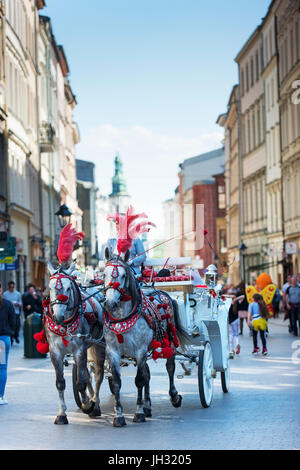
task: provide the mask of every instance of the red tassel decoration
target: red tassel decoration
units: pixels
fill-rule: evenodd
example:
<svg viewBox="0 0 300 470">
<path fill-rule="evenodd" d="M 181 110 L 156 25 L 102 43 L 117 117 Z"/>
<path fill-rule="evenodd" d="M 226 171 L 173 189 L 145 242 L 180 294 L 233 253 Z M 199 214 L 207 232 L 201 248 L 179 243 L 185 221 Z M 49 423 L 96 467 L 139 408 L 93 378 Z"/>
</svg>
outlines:
<svg viewBox="0 0 300 470">
<path fill-rule="evenodd" d="M 58 299 L 58 300 L 62 302 L 66 302 L 68 300 L 68 296 L 67 296 L 63 294 L 59 294 Z"/>
<path fill-rule="evenodd" d="M 42 303 L 42 305 L 44 309 L 48 307 L 50 303 L 50 299 L 48 298 L 49 299 L 45 299 Z"/>
<path fill-rule="evenodd" d="M 119 344 L 123 344 L 124 343 L 124 339 L 122 334 L 117 334 L 116 337 L 117 335 L 117 339 L 119 343 Z"/>
<path fill-rule="evenodd" d="M 161 347 L 161 343 L 154 339 L 151 344 L 151 348 L 153 349 L 157 349 L 157 348 Z"/>
<path fill-rule="evenodd" d="M 47 354 L 49 351 L 49 347 L 48 343 L 44 343 L 38 342 L 36 346 L 37 350 L 42 354 Z"/>
</svg>

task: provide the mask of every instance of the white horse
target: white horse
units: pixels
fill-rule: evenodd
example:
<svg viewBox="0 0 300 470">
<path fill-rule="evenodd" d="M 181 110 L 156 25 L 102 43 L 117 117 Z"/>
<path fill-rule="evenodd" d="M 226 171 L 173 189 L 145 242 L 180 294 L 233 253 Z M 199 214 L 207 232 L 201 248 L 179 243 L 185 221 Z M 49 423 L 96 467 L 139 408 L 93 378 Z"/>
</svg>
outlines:
<svg viewBox="0 0 300 470">
<path fill-rule="evenodd" d="M 115 409 L 114 426 L 120 427 L 126 424 L 122 411 L 122 406 L 120 400 L 121 378 L 120 371 L 120 360 L 122 356 L 135 359 L 137 366 L 137 371 L 135 382 L 138 392 L 136 412 L 133 421 L 138 422 L 145 422 L 145 416 L 151 416 L 151 407 L 149 383 L 150 379 L 150 372 L 146 361 L 149 354 L 156 348 L 156 357 L 162 357 L 167 359 L 166 366 L 169 377 L 169 393 L 172 405 L 180 408 L 182 399 L 174 386 L 175 360 L 175 352 L 174 343 L 170 344 L 169 340 L 176 337 L 174 322 L 174 305 L 171 300 L 164 292 L 155 290 L 144 294 L 139 287 L 132 271 L 127 262 L 130 255 L 128 249 L 124 257 L 118 256 L 111 256 L 110 251 L 106 247 L 105 254 L 107 262 L 104 270 L 105 280 L 105 295 L 106 299 L 103 312 L 106 347 L 106 355 L 110 364 L 114 389 Z M 162 299 L 167 303 L 161 305 Z M 143 388 L 145 393 L 143 401 Z"/>
<path fill-rule="evenodd" d="M 50 357 L 56 373 L 56 385 L 59 396 L 59 407 L 58 414 L 55 420 L 55 424 L 68 424 L 66 412 L 66 406 L 64 398 L 65 382 L 63 370 L 64 366 L 64 359 L 67 354 L 73 355 L 77 368 L 77 388 L 82 397 L 82 411 L 92 416 L 101 416 L 99 394 L 100 387 L 103 380 L 105 353 L 105 345 L 96 339 L 101 337 L 103 328 L 102 317 L 102 303 L 104 298 L 98 288 L 94 287 L 83 290 L 78 285 L 72 274 L 75 268 L 75 264 L 65 268 L 61 265 L 56 269 L 48 262 L 48 268 L 51 274 L 49 283 L 50 295 L 49 303 L 44 309 L 44 330 L 49 347 Z M 87 369 L 87 351 L 89 347 L 89 354 L 95 362 L 95 385 L 94 396 L 89 398 L 86 392 L 86 388 L 89 380 Z"/>
</svg>

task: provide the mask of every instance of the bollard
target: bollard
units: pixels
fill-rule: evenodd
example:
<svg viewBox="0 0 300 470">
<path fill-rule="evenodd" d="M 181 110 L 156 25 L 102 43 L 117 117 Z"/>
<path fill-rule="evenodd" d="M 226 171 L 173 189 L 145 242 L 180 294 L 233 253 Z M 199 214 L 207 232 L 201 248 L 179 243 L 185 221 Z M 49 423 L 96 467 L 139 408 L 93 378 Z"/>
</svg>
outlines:
<svg viewBox="0 0 300 470">
<path fill-rule="evenodd" d="M 42 354 L 36 349 L 37 341 L 33 338 L 34 334 L 40 332 L 43 327 L 42 321 L 42 317 L 39 313 L 34 313 L 27 316 L 24 323 L 24 356 L 27 358 L 46 358 L 48 354 Z"/>
</svg>

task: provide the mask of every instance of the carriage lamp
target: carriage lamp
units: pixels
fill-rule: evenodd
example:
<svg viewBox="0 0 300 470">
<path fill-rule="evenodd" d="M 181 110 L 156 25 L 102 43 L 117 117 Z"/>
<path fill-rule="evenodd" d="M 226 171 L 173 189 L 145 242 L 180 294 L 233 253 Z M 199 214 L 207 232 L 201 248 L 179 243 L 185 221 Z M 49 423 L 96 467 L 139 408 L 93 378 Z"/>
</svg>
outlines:
<svg viewBox="0 0 300 470">
<path fill-rule="evenodd" d="M 66 226 L 66 225 L 70 223 L 70 220 L 72 213 L 69 209 L 64 203 L 63 205 L 61 205 L 59 209 L 55 214 L 58 218 L 60 227 L 62 228 Z"/>
<path fill-rule="evenodd" d="M 205 274 L 205 283 L 209 288 L 213 288 L 216 286 L 217 282 L 217 278 L 218 274 L 217 269 L 214 265 L 209 265 Z"/>
</svg>

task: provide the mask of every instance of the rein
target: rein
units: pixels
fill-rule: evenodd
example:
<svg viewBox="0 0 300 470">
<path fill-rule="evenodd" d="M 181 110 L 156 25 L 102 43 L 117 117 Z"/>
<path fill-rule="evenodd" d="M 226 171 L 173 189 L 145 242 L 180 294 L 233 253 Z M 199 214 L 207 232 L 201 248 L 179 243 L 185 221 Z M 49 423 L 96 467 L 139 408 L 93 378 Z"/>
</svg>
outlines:
<svg viewBox="0 0 300 470">
<path fill-rule="evenodd" d="M 75 304 L 73 307 L 74 312 L 72 316 L 64 321 L 62 324 L 67 325 L 76 321 L 77 317 L 82 313 L 82 298 L 80 290 L 76 282 L 73 277 L 69 275 L 64 272 L 58 272 L 51 276 L 50 280 L 57 279 L 56 286 L 56 290 L 61 290 L 62 286 L 61 279 L 66 278 L 70 280 L 75 288 L 75 291 L 77 295 L 77 299 L 75 300 Z M 69 298 L 64 301 L 60 300 L 59 297 L 64 295 L 60 293 L 58 297 L 59 298 L 49 304 L 49 311 L 48 309 L 49 314 L 48 314 L 46 310 L 46 314 L 49 316 L 50 313 L 51 318 L 53 318 L 52 311 L 52 306 L 57 304 L 61 305 L 65 305 Z M 68 296 L 63 296 L 66 297 Z"/>
</svg>

